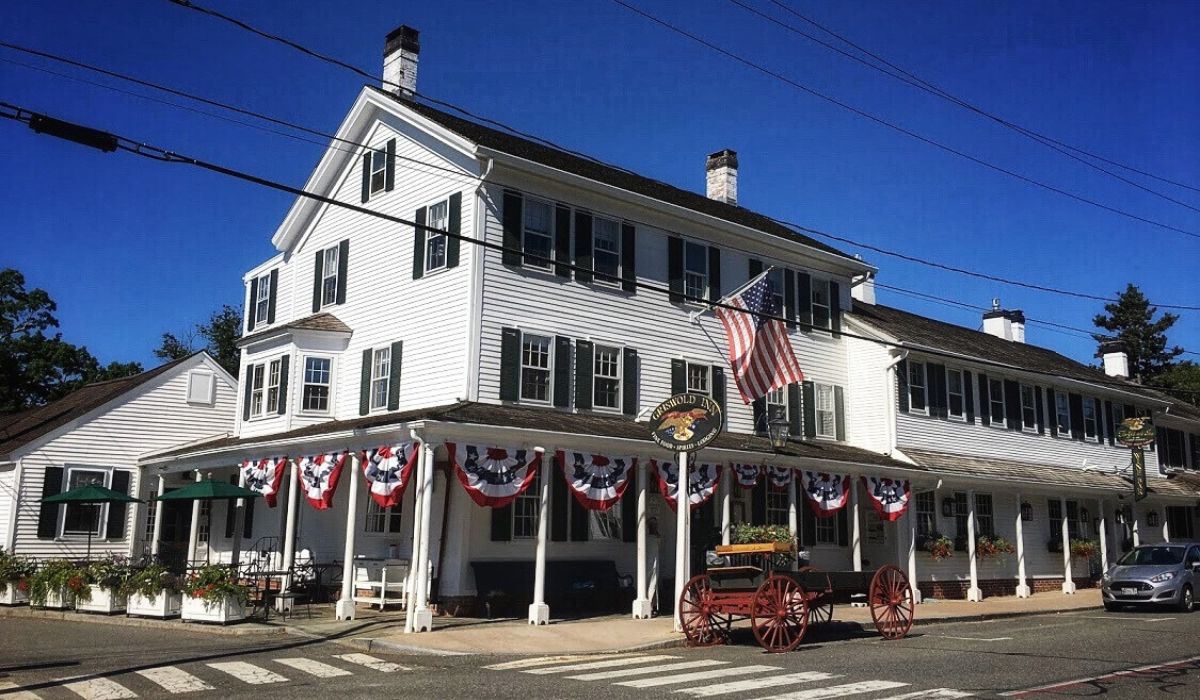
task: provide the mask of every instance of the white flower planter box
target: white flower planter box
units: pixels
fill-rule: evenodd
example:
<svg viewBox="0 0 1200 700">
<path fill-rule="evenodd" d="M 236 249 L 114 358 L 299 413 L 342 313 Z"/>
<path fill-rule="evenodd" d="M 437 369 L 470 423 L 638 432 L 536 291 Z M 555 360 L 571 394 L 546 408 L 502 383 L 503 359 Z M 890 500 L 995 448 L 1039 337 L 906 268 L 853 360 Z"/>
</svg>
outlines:
<svg viewBox="0 0 1200 700">
<path fill-rule="evenodd" d="M 247 615 L 244 606 L 235 598 L 228 597 L 216 602 L 210 602 L 203 599 L 185 595 L 182 599 L 181 614 L 182 619 L 187 621 L 215 622 L 224 624 L 244 619 Z"/>
<path fill-rule="evenodd" d="M 172 593 L 164 590 L 153 597 L 147 597 L 137 593 L 133 593 L 129 596 L 126 613 L 132 615 L 161 618 L 180 616 L 182 601 L 182 594 L 177 592 Z"/>
<path fill-rule="evenodd" d="M 8 583 L 3 593 L 0 593 L 0 605 L 10 606 L 23 605 L 30 603 L 27 593 L 17 590 L 16 582 Z"/>
<path fill-rule="evenodd" d="M 46 609 L 63 610 L 71 608 L 73 600 L 73 594 L 66 588 L 58 591 L 48 591 L 45 600 L 39 607 Z"/>
<path fill-rule="evenodd" d="M 77 602 L 76 611 L 109 614 L 120 613 L 126 611 L 126 601 L 125 597 L 111 590 L 92 583 L 90 587 L 91 599 L 85 602 L 81 600 Z"/>
</svg>

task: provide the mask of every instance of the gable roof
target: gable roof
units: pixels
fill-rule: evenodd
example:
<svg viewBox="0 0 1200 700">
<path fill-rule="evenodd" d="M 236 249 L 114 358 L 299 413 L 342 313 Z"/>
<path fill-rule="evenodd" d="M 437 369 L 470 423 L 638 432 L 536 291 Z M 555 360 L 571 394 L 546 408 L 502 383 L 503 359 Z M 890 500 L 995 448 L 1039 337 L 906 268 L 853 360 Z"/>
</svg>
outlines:
<svg viewBox="0 0 1200 700">
<path fill-rule="evenodd" d="M 16 450 L 85 415 L 91 411 L 147 383 L 200 354 L 195 354 L 170 362 L 145 372 L 127 377 L 88 384 L 54 402 L 9 416 L 10 421 L 0 416 L 0 458 L 6 457 Z"/>
</svg>

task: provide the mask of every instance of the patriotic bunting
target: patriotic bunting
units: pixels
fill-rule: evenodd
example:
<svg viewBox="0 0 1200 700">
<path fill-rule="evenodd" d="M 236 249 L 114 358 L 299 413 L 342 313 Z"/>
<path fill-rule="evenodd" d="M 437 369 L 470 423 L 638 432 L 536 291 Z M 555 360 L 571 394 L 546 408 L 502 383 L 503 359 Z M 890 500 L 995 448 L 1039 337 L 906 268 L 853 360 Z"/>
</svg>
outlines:
<svg viewBox="0 0 1200 700">
<path fill-rule="evenodd" d="M 340 475 L 347 457 L 347 452 L 316 455 L 302 458 L 299 463 L 298 476 L 299 485 L 305 498 L 314 509 L 323 510 L 330 508 Z"/>
<path fill-rule="evenodd" d="M 558 450 L 556 456 L 565 478 L 576 499 L 585 509 L 602 511 L 606 511 L 621 498 L 637 465 L 637 457 L 608 457 L 577 452 L 566 452 Z"/>
<path fill-rule="evenodd" d="M 262 495 L 270 508 L 276 507 L 276 499 L 287 464 L 287 457 L 276 457 L 256 460 L 246 460 L 241 466 L 241 473 L 245 487 Z"/>
<path fill-rule="evenodd" d="M 389 446 L 384 446 L 363 452 L 363 472 L 371 498 L 382 508 L 390 508 L 400 504 L 405 490 L 418 459 L 421 446 L 419 442 L 408 441 Z"/>
<path fill-rule="evenodd" d="M 493 447 L 487 448 L 476 445 L 459 445 L 447 441 L 446 446 L 460 481 L 470 496 L 479 506 L 497 508 L 507 506 L 530 485 L 537 475 L 537 468 L 540 461 L 538 453 L 532 450 Z"/>
<path fill-rule="evenodd" d="M 787 489 L 793 480 L 794 470 L 788 467 L 772 466 L 768 466 L 767 469 L 768 482 L 772 488 L 782 490 Z"/>
<path fill-rule="evenodd" d="M 845 506 L 849 498 L 850 487 L 851 483 L 850 476 L 841 476 L 833 474 L 803 471 L 803 486 L 810 507 L 816 517 L 831 517 L 839 510 Z"/>
<path fill-rule="evenodd" d="M 904 513 L 908 506 L 910 494 L 909 480 L 894 480 L 889 478 L 871 477 L 863 476 L 861 481 L 876 512 L 882 520 L 892 522 L 898 520 Z"/>
<path fill-rule="evenodd" d="M 720 465 L 704 463 L 690 465 L 688 475 L 688 500 L 692 510 L 709 500 L 715 492 L 719 481 L 721 472 Z M 651 459 L 651 464 L 656 470 L 660 490 L 671 509 L 676 511 L 676 505 L 678 486 L 678 466 L 673 462 L 659 462 Z"/>
<path fill-rule="evenodd" d="M 747 489 L 757 486 L 761 477 L 763 470 L 761 466 L 752 464 L 731 463 L 731 467 L 737 483 L 740 487 Z"/>
</svg>

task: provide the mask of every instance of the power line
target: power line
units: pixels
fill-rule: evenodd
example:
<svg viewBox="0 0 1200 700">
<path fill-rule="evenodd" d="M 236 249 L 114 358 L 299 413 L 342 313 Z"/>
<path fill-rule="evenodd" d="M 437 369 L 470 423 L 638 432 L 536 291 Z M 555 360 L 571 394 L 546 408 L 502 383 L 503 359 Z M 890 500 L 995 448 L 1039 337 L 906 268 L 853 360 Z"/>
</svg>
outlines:
<svg viewBox="0 0 1200 700">
<path fill-rule="evenodd" d="M 857 115 L 922 142 L 992 170 L 1092 206 L 1139 222 L 1199 239 L 1200 233 L 1181 228 L 1132 213 L 1074 193 L 995 164 L 901 126 L 806 85 L 718 45 L 622 0 L 611 0 L 615 3 L 665 28 L 746 66 L 813 96 L 840 107 Z"/>
</svg>

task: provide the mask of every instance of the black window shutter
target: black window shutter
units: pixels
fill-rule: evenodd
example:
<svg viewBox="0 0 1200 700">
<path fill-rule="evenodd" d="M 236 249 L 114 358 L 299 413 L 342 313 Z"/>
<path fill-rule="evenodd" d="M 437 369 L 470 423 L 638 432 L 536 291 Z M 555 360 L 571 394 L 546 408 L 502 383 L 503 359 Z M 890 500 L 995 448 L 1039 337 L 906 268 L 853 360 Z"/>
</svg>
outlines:
<svg viewBox="0 0 1200 700">
<path fill-rule="evenodd" d="M 751 402 L 753 422 L 753 432 L 758 435 L 768 436 L 767 424 L 766 405 L 766 400 L 763 396 Z"/>
<path fill-rule="evenodd" d="M 269 280 L 270 286 L 268 308 L 267 323 L 271 324 L 275 323 L 276 313 L 276 307 L 279 271 L 276 269 L 271 271 Z"/>
<path fill-rule="evenodd" d="M 504 401 L 519 401 L 521 338 L 520 330 L 513 328 L 502 328 L 501 339 L 500 394 L 500 399 Z"/>
<path fill-rule="evenodd" d="M 322 305 L 323 260 L 324 254 L 324 250 L 316 250 L 315 257 L 313 286 L 312 301 L 312 312 L 315 313 L 319 311 Z"/>
<path fill-rule="evenodd" d="M 390 139 L 386 145 L 385 191 L 393 191 L 395 187 L 396 149 L 396 139 Z"/>
<path fill-rule="evenodd" d="M 636 292 L 637 273 L 636 268 L 636 230 L 634 224 L 622 223 L 621 258 L 622 290 L 628 292 Z"/>
<path fill-rule="evenodd" d="M 844 547 L 849 545 L 849 532 L 847 508 L 843 507 L 837 513 L 837 529 L 838 545 Z"/>
<path fill-rule="evenodd" d="M 1041 387 L 1034 387 L 1036 416 L 1037 430 L 1039 435 L 1045 435 L 1045 411 L 1043 391 Z"/>
<path fill-rule="evenodd" d="M 286 415 L 287 409 L 290 355 L 285 355 L 281 357 L 280 366 L 280 379 L 277 414 L 280 415 Z"/>
<path fill-rule="evenodd" d="M 581 283 L 591 283 L 593 276 L 593 220 L 591 215 L 577 210 L 575 216 L 575 253 L 574 262 L 577 267 L 576 272 L 576 280 Z"/>
<path fill-rule="evenodd" d="M 974 393 L 973 378 L 970 372 L 963 371 L 962 376 L 962 384 L 965 408 L 965 414 L 967 423 L 974 424 L 975 420 Z"/>
<path fill-rule="evenodd" d="M 575 408 L 583 410 L 592 408 L 593 386 L 594 344 L 590 341 L 580 339 L 576 341 L 575 360 Z"/>
<path fill-rule="evenodd" d="M 1115 429 L 1113 425 L 1113 408 L 1111 400 L 1104 400 L 1104 421 L 1106 425 L 1107 438 L 1110 446 L 1115 446 Z M 1194 452 L 1194 460 L 1200 461 L 1200 452 Z"/>
<path fill-rule="evenodd" d="M 553 387 L 553 404 L 558 407 L 569 407 L 571 388 L 570 382 L 571 368 L 571 341 L 569 337 L 555 336 L 555 349 Z"/>
<path fill-rule="evenodd" d="M 550 506 L 550 540 L 559 542 L 567 541 L 569 535 L 568 527 L 570 507 L 566 501 L 575 499 L 569 492 L 564 472 L 559 474 L 561 470 L 556 468 L 551 471 L 556 475 L 552 478 Z"/>
<path fill-rule="evenodd" d="M 830 293 L 830 307 L 831 329 L 833 337 L 840 337 L 842 318 L 842 309 L 840 305 L 840 285 L 835 281 L 830 281 L 829 285 Z"/>
<path fill-rule="evenodd" d="M 726 380 L 723 367 L 719 365 L 713 365 L 711 369 L 712 377 L 712 396 L 715 402 L 720 406 L 724 423 L 727 419 L 726 412 Z"/>
<path fill-rule="evenodd" d="M 806 440 L 810 440 L 816 437 L 815 396 L 815 387 L 813 382 L 809 381 L 802 382 L 803 400 L 803 411 L 804 435 Z"/>
<path fill-rule="evenodd" d="M 766 511 L 767 489 L 767 479 L 765 475 L 761 475 L 758 482 L 752 489 L 751 502 L 751 524 L 756 525 L 765 525 L 767 520 Z"/>
<path fill-rule="evenodd" d="M 370 194 L 371 164 L 372 152 L 369 148 L 363 155 L 362 170 L 362 179 L 361 202 L 364 203 L 369 202 Z"/>
<path fill-rule="evenodd" d="M 834 386 L 835 425 L 835 436 L 838 441 L 845 441 L 845 419 L 844 390 L 842 386 Z"/>
<path fill-rule="evenodd" d="M 251 403 L 253 388 L 254 366 L 248 363 L 245 370 L 244 380 L 243 415 L 243 421 L 249 421 L 251 414 Z"/>
<path fill-rule="evenodd" d="M 638 355 L 636 350 L 631 348 L 625 348 L 623 352 L 623 365 L 622 388 L 623 414 L 630 416 L 637 416 L 639 403 L 638 386 Z"/>
<path fill-rule="evenodd" d="M 787 390 L 789 429 L 790 436 L 796 439 L 806 439 L 802 417 L 801 385 L 798 383 L 792 383 L 787 386 Z"/>
<path fill-rule="evenodd" d="M 762 272 L 763 268 L 762 261 L 751 257 L 748 261 L 748 279 L 753 279 Z"/>
<path fill-rule="evenodd" d="M 124 539 L 126 532 L 126 520 L 128 504 L 116 502 L 109 504 L 105 532 L 105 540 L 117 540 Z M 112 476 L 111 489 L 119 493 L 129 495 L 131 480 L 131 472 L 127 470 L 113 470 Z"/>
<path fill-rule="evenodd" d="M 631 482 L 624 492 L 620 501 L 622 525 L 622 540 L 627 543 L 637 542 L 637 504 L 636 471 L 629 478 Z"/>
<path fill-rule="evenodd" d="M 461 242 L 457 236 L 461 235 L 462 193 L 456 192 L 450 195 L 448 205 L 448 232 L 453 235 L 447 237 L 446 246 L 446 268 L 453 268 L 459 266 Z"/>
<path fill-rule="evenodd" d="M 512 538 L 512 513 L 513 507 L 511 503 L 501 508 L 491 508 L 490 541 L 510 541 Z"/>
<path fill-rule="evenodd" d="M 37 528 L 37 538 L 42 539 L 53 539 L 57 533 L 59 508 L 59 503 L 40 503 Z M 62 492 L 64 467 L 46 467 L 44 471 L 44 480 L 42 490 L 42 499 Z"/>
<path fill-rule="evenodd" d="M 708 295 L 708 299 L 711 303 L 715 303 L 721 299 L 722 292 L 721 279 L 721 265 L 720 248 L 711 245 L 708 249 L 708 282 L 709 286 Z"/>
<path fill-rule="evenodd" d="M 426 238 L 426 231 L 424 227 L 427 222 L 427 207 L 419 207 L 414 214 L 414 238 L 412 268 L 412 276 L 413 280 L 422 278 L 424 273 Z"/>
<path fill-rule="evenodd" d="M 362 354 L 359 415 L 367 415 L 370 410 L 370 389 L 372 373 L 372 367 L 373 353 L 372 349 L 365 349 Z"/>
<path fill-rule="evenodd" d="M 1022 430 L 1022 423 L 1019 385 L 1015 380 L 1004 379 L 1005 405 L 1007 424 L 1008 429 L 1013 430 Z"/>
<path fill-rule="evenodd" d="M 398 409 L 399 405 L 400 387 L 402 363 L 403 341 L 396 341 L 391 344 L 390 371 L 387 405 L 388 410 L 393 411 Z"/>
<path fill-rule="evenodd" d="M 1083 395 L 1071 393 L 1069 396 L 1069 407 L 1071 426 L 1072 439 L 1081 440 L 1085 439 L 1083 423 Z"/>
<path fill-rule="evenodd" d="M 554 256 L 555 260 L 555 274 L 560 277 L 571 278 L 571 269 L 568 263 L 571 259 L 571 210 L 567 207 L 560 205 L 556 207 Z"/>
<path fill-rule="evenodd" d="M 254 330 L 256 322 L 257 294 L 258 286 L 258 277 L 256 276 L 250 282 L 249 302 L 247 305 L 247 316 L 246 327 L 248 332 Z"/>
<path fill-rule="evenodd" d="M 980 423 L 985 426 L 990 425 L 991 420 L 990 413 L 990 398 L 988 377 L 981 372 L 978 377 L 980 416 Z"/>
<path fill-rule="evenodd" d="M 338 265 L 336 295 L 336 304 L 341 305 L 345 303 L 347 291 L 347 284 L 349 240 L 347 239 L 340 242 L 338 248 Z"/>
<path fill-rule="evenodd" d="M 905 414 L 909 409 L 909 399 L 908 364 L 907 359 L 901 359 L 896 366 L 897 390 L 897 397 L 898 411 Z"/>
<path fill-rule="evenodd" d="M 255 499 L 250 498 L 245 499 L 244 512 L 243 539 L 250 540 L 252 536 L 253 528 L 254 503 Z"/>
<path fill-rule="evenodd" d="M 1047 405 L 1049 412 L 1049 421 L 1050 434 L 1053 438 L 1058 436 L 1058 416 L 1056 398 L 1056 393 L 1052 388 L 1046 388 Z"/>
<path fill-rule="evenodd" d="M 673 236 L 668 238 L 668 257 L 669 301 L 673 303 L 685 302 L 684 295 L 683 262 L 683 240 Z"/>
<path fill-rule="evenodd" d="M 787 320 L 787 326 L 790 330 L 796 328 L 796 274 L 791 270 L 784 270 L 784 313 Z"/>
<path fill-rule="evenodd" d="M 811 509 L 806 502 L 807 496 L 799 493 L 798 506 L 801 512 L 801 541 L 804 546 L 814 546 L 816 543 L 815 533 L 816 529 L 815 524 L 816 519 Z"/>
<path fill-rule="evenodd" d="M 582 506 L 574 496 L 567 498 L 570 505 L 570 540 L 574 542 L 588 541 L 589 537 L 589 518 L 587 510 Z"/>
<path fill-rule="evenodd" d="M 797 273 L 796 277 L 797 295 L 797 310 L 796 317 L 800 325 L 802 331 L 807 332 L 811 331 L 813 317 L 812 312 L 811 299 L 812 289 L 811 276 L 807 273 Z"/>
<path fill-rule="evenodd" d="M 686 363 L 683 359 L 671 359 L 671 391 L 673 395 L 686 392 L 687 388 Z"/>
<path fill-rule="evenodd" d="M 505 191 L 503 199 L 503 243 L 502 264 L 513 266 L 520 266 L 522 261 L 523 200 L 521 194 L 510 191 Z"/>
</svg>

